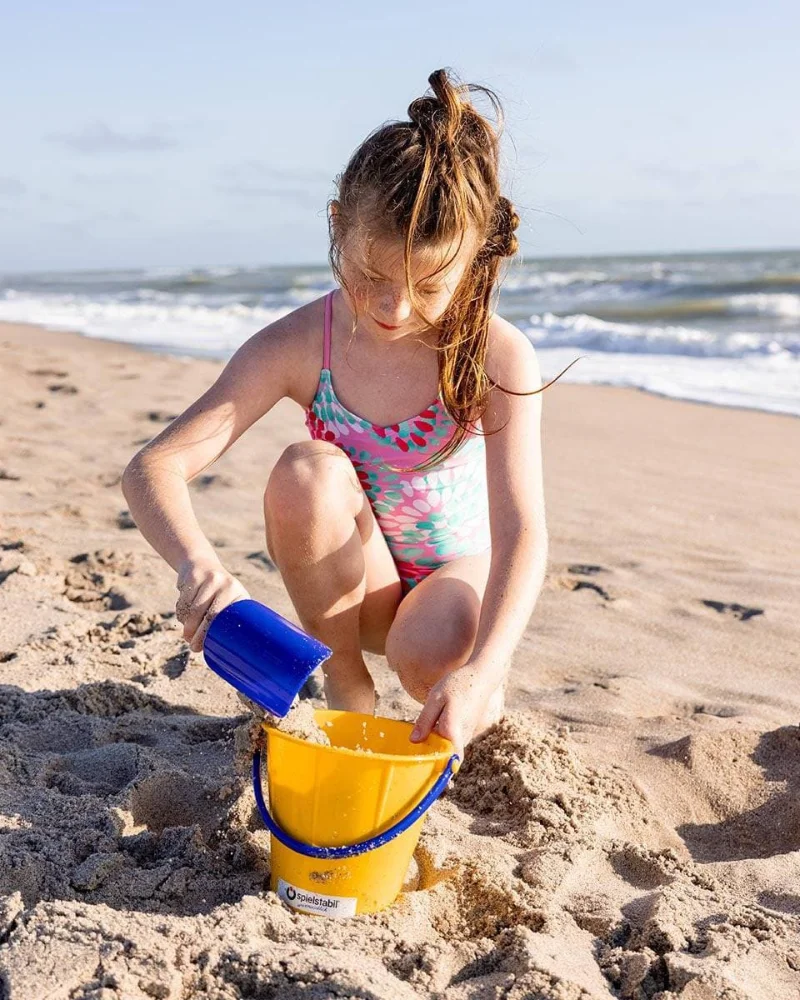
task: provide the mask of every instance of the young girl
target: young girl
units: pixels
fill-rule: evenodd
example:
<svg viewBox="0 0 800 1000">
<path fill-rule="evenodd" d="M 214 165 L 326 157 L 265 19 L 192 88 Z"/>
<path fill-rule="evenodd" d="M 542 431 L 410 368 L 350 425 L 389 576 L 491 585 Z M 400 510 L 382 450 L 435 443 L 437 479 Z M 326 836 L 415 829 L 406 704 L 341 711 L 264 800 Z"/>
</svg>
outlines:
<svg viewBox="0 0 800 1000">
<path fill-rule="evenodd" d="M 337 197 L 329 203 L 330 259 L 338 288 L 262 329 L 241 347 L 209 390 L 131 460 L 123 479 L 123 490 L 140 531 L 178 574 L 177 617 L 193 650 L 200 651 L 209 622 L 225 605 L 249 595 L 224 567 L 194 517 L 187 485 L 284 396 L 304 407 L 310 439 L 287 447 L 267 479 L 264 503 L 267 543 L 303 626 L 334 650 L 323 669 L 329 707 L 373 713 L 374 685 L 363 658 L 363 650 L 384 654 L 406 691 L 423 706 L 411 739 L 423 740 L 434 728 L 461 752 L 468 740 L 501 717 L 509 659 L 531 615 L 544 577 L 547 548 L 540 447 L 540 375 L 533 347 L 520 331 L 493 312 L 492 301 L 501 261 L 516 254 L 518 218 L 498 184 L 499 104 L 490 90 L 455 84 L 443 69 L 429 76 L 432 94 L 411 102 L 408 121 L 388 123 L 367 136 L 337 181 Z M 496 128 L 466 99 L 473 89 L 485 93 L 498 115 Z"/>
</svg>

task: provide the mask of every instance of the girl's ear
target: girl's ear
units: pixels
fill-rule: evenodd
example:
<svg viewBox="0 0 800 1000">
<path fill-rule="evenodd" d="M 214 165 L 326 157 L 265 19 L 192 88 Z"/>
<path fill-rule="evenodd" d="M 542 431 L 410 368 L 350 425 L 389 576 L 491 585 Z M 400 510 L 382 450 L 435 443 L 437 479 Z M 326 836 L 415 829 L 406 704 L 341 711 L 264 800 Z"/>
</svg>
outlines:
<svg viewBox="0 0 800 1000">
<path fill-rule="evenodd" d="M 339 214 L 340 210 L 340 205 L 338 201 L 334 199 L 329 202 L 329 209 L 331 217 L 335 217 Z"/>
</svg>

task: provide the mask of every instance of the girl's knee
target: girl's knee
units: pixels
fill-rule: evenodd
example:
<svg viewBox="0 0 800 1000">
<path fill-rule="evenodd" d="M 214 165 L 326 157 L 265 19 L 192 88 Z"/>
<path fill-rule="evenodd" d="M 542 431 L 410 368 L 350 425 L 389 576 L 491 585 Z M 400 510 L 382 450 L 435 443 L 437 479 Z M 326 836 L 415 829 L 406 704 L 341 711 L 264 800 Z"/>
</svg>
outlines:
<svg viewBox="0 0 800 1000">
<path fill-rule="evenodd" d="M 460 602 L 442 608 L 441 615 L 421 621 L 413 616 L 399 614 L 388 633 L 385 646 L 387 660 L 390 666 L 397 674 L 405 690 L 418 701 L 424 702 L 431 688 L 441 677 L 464 664 L 472 652 L 479 622 L 473 608 Z"/>
<path fill-rule="evenodd" d="M 328 505 L 335 503 L 336 495 L 344 491 L 352 478 L 349 461 L 341 449 L 327 442 L 305 441 L 289 445 L 280 456 L 269 477 L 265 492 L 265 509 L 273 515 L 286 514 L 295 519 L 309 514 L 314 507 L 324 503 Z"/>
</svg>

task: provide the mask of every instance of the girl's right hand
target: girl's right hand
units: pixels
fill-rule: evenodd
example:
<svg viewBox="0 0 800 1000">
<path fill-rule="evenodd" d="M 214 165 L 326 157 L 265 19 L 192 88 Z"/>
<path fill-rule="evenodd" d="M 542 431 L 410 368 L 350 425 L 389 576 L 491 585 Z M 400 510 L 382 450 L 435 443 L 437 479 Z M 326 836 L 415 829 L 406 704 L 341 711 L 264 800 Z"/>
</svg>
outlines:
<svg viewBox="0 0 800 1000">
<path fill-rule="evenodd" d="M 241 583 L 223 567 L 218 560 L 199 559 L 185 562 L 179 569 L 177 583 L 179 594 L 176 606 L 176 617 L 183 626 L 183 637 L 189 643 L 191 651 L 198 652 L 202 650 L 206 633 L 214 617 L 227 606 L 235 601 L 249 598 L 249 594 Z"/>
</svg>

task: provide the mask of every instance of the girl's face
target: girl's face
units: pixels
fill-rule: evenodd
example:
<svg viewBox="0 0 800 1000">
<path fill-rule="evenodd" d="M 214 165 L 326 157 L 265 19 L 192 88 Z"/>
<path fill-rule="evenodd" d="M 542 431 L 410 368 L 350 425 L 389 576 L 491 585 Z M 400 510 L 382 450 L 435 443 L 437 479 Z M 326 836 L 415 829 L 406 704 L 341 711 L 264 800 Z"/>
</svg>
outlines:
<svg viewBox="0 0 800 1000">
<path fill-rule="evenodd" d="M 345 286 L 344 292 L 359 320 L 378 340 L 391 341 L 429 329 L 445 312 L 473 256 L 472 240 L 465 240 L 456 257 L 441 271 L 440 266 L 454 255 L 458 242 L 449 247 L 420 251 L 411 258 L 411 277 L 415 293 L 424 316 L 417 312 L 411 301 L 407 285 L 404 263 L 404 241 L 400 239 L 377 239 L 355 233 L 343 244 L 340 265 Z"/>
</svg>

